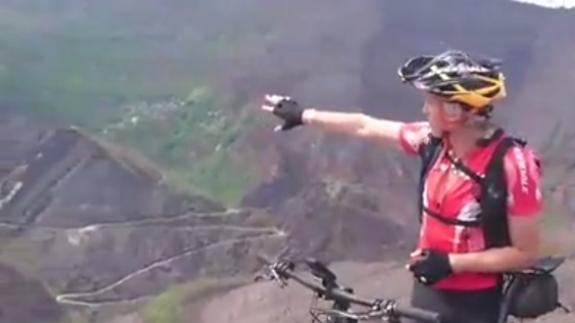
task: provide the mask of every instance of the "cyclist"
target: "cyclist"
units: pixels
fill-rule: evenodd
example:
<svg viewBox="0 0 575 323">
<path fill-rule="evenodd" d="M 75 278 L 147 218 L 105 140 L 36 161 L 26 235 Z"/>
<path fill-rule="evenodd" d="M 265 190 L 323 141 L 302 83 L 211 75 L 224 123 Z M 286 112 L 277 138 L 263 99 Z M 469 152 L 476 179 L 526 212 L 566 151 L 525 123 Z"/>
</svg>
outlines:
<svg viewBox="0 0 575 323">
<path fill-rule="evenodd" d="M 388 143 L 413 156 L 419 155 L 423 160 L 419 199 L 421 227 L 416 250 L 411 255 L 407 267 L 415 278 L 411 298 L 412 305 L 441 313 L 443 321 L 447 323 L 492 323 L 497 321 L 501 295 L 500 272 L 526 267 L 536 259 L 539 246 L 538 218 L 543 204 L 539 188 L 540 166 L 535 152 L 523 143 L 510 139 L 505 130 L 491 120 L 494 103 L 506 97 L 505 79 L 496 62 L 474 57 L 462 51 L 449 50 L 434 56 L 420 56 L 409 59 L 397 70 L 402 80 L 420 90 L 424 98 L 423 113 L 428 121 L 407 123 L 384 119 L 379 119 L 360 113 L 345 113 L 312 108 L 304 108 L 291 98 L 278 95 L 266 95 L 262 108 L 283 120 L 277 131 L 285 131 L 301 125 L 313 126 L 319 129 Z M 504 149 L 498 149 L 505 142 L 510 142 Z M 496 185 L 487 190 L 486 182 Z M 485 204 L 489 201 L 504 201 L 499 203 Z M 500 194 L 494 194 L 501 187 Z"/>
</svg>

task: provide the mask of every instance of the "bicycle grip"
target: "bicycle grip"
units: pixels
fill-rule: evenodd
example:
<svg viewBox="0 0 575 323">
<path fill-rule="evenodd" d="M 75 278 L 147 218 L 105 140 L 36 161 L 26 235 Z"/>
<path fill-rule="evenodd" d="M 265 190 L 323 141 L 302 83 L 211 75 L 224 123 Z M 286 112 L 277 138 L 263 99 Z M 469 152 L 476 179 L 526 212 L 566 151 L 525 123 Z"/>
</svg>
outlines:
<svg viewBox="0 0 575 323">
<path fill-rule="evenodd" d="M 413 319 L 420 320 L 427 322 L 434 323 L 441 323 L 440 314 L 435 312 L 419 308 L 414 307 L 407 305 L 396 304 L 394 311 L 401 316 Z"/>
</svg>

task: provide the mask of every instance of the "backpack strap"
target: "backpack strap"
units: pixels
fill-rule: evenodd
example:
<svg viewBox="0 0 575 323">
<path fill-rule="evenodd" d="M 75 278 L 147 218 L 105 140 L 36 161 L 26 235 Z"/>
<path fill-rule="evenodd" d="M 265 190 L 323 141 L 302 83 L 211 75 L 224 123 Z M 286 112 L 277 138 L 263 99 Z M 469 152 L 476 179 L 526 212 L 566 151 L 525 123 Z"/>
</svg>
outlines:
<svg viewBox="0 0 575 323">
<path fill-rule="evenodd" d="M 436 219 L 445 224 L 450 225 L 458 225 L 468 227 L 476 227 L 481 226 L 482 222 L 479 216 L 478 219 L 474 220 L 466 220 L 468 221 L 450 218 L 449 218 L 435 211 L 424 206 L 423 207 L 423 211 L 428 215 Z"/>
<path fill-rule="evenodd" d="M 508 197 L 507 184 L 504 167 L 504 157 L 509 149 L 516 146 L 525 146 L 526 142 L 521 139 L 513 137 L 505 137 L 500 142 L 496 148 L 490 161 L 487 167 L 483 183 L 481 186 L 480 205 L 482 212 L 481 216 L 482 220 L 484 236 L 487 248 L 509 246 L 511 243 L 508 230 L 507 211 L 507 203 Z"/>
</svg>

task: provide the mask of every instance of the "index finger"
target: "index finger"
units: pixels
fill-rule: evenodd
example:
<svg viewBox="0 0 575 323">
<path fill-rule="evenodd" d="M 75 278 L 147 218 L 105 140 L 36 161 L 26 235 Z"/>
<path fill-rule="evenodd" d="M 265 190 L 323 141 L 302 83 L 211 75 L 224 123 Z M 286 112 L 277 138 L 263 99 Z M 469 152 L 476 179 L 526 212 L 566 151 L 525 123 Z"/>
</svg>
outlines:
<svg viewBox="0 0 575 323">
<path fill-rule="evenodd" d="M 261 109 L 265 111 L 273 112 L 275 108 L 275 107 L 268 105 L 265 104 L 261 106 Z"/>
<path fill-rule="evenodd" d="M 281 101 L 285 99 L 289 99 L 287 98 L 289 97 L 272 94 L 273 95 L 265 95 L 265 97 L 266 101 L 272 105 L 276 105 L 277 104 Z"/>
<path fill-rule="evenodd" d="M 413 258 L 421 257 L 422 255 L 423 254 L 421 249 L 418 249 L 414 250 L 414 251 L 410 253 L 410 257 Z"/>
</svg>

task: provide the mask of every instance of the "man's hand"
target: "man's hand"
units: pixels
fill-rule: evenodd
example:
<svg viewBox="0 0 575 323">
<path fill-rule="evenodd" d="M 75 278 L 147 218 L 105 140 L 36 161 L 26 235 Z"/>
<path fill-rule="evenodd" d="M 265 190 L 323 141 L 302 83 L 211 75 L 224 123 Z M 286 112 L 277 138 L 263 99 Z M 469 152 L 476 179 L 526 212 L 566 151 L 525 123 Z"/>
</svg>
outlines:
<svg viewBox="0 0 575 323">
<path fill-rule="evenodd" d="M 424 250 L 413 253 L 410 262 L 407 267 L 414 275 L 417 280 L 426 285 L 432 285 L 436 283 L 440 280 L 448 276 L 453 272 L 448 255 L 440 252 L 428 249 L 424 249 Z"/>
<path fill-rule="evenodd" d="M 262 106 L 263 110 L 271 112 L 285 122 L 281 125 L 277 126 L 273 131 L 284 131 L 289 130 L 297 126 L 303 125 L 303 121 L 302 118 L 304 109 L 294 100 L 287 96 L 271 95 L 266 95 L 264 104 Z"/>
</svg>

